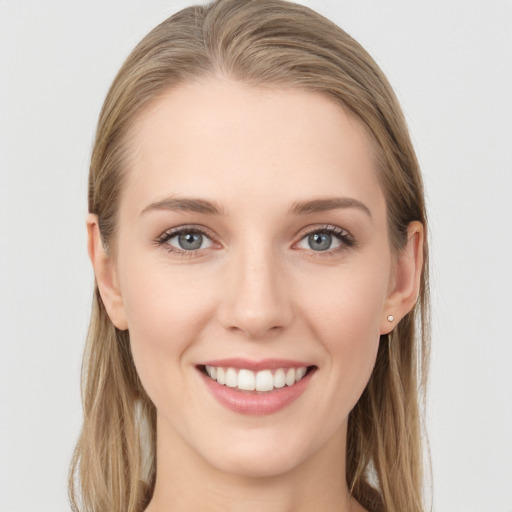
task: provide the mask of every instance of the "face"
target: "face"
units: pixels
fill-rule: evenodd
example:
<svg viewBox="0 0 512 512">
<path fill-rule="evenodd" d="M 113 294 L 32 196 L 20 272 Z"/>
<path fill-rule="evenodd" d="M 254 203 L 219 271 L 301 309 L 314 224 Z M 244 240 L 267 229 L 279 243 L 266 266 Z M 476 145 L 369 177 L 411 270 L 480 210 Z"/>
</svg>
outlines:
<svg viewBox="0 0 512 512">
<path fill-rule="evenodd" d="M 226 472 L 260 476 L 281 474 L 331 450 L 344 450 L 347 419 L 371 375 L 381 333 L 389 331 L 390 304 L 396 282 L 396 268 L 388 240 L 385 197 L 379 185 L 371 140 L 360 124 L 331 99 L 308 91 L 249 87 L 223 78 L 178 87 L 157 100 L 134 124 L 130 139 L 131 152 L 119 212 L 111 285 L 119 300 L 108 310 L 118 327 L 129 329 L 133 355 L 138 374 L 158 413 L 159 442 L 189 452 L 198 460 Z"/>
</svg>

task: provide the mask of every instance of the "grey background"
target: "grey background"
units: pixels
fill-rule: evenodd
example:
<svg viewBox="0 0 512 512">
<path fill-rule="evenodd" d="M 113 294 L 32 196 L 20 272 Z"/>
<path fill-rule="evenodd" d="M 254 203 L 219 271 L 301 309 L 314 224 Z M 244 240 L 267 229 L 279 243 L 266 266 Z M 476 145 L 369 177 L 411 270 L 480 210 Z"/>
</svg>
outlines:
<svg viewBox="0 0 512 512">
<path fill-rule="evenodd" d="M 432 1 L 312 0 L 304 2 L 335 21 L 363 44 L 386 72 L 402 103 L 425 176 L 432 231 L 433 353 L 427 424 L 433 465 L 433 501 L 436 512 L 512 512 L 512 265 L 512 2 L 508 0 L 436 0 Z M 0 0 L 0 512 L 67 511 L 66 472 L 81 420 L 79 381 L 80 359 L 88 321 L 93 278 L 86 255 L 85 229 L 87 168 L 97 116 L 108 87 L 124 58 L 143 35 L 161 20 L 190 2 L 153 0 L 89 0 L 85 2 L 46 0 Z"/>
</svg>

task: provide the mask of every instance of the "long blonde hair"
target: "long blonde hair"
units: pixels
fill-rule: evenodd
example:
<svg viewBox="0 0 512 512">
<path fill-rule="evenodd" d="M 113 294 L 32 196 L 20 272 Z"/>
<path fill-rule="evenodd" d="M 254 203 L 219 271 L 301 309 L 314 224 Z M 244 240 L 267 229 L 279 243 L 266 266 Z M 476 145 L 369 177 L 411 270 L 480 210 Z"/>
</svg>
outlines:
<svg viewBox="0 0 512 512">
<path fill-rule="evenodd" d="M 120 192 L 123 185 L 127 133 L 141 111 L 165 91 L 187 81 L 220 74 L 248 84 L 296 87 L 328 95 L 345 107 L 364 124 L 376 143 L 379 155 L 379 179 L 386 198 L 391 246 L 398 251 L 405 245 L 408 223 L 417 219 L 427 228 L 422 181 L 417 161 L 397 99 L 381 70 L 361 46 L 336 25 L 308 8 L 279 0 L 218 0 L 209 5 L 190 7 L 175 14 L 151 31 L 131 53 L 112 84 L 100 115 L 90 168 L 88 200 L 90 212 L 98 216 L 102 240 L 108 251 L 115 230 Z M 84 512 L 142 512 L 149 502 L 155 485 L 156 410 L 141 385 L 132 359 L 128 332 L 117 330 L 109 319 L 96 286 L 82 372 L 84 423 L 71 466 L 69 490 L 73 510 Z M 421 422 L 428 362 L 428 250 L 426 238 L 423 247 L 425 258 L 419 299 L 414 309 L 402 319 L 391 335 L 381 336 L 376 364 L 368 385 L 349 417 L 347 445 L 346 480 L 352 495 L 369 510 L 422 512 L 423 455 Z"/>
</svg>

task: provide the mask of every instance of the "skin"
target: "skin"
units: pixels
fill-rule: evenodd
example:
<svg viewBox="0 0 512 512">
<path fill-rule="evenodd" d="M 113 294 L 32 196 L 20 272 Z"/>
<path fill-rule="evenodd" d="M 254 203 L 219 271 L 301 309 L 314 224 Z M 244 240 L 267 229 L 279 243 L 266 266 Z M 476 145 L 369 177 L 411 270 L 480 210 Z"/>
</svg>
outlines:
<svg viewBox="0 0 512 512">
<path fill-rule="evenodd" d="M 120 205 L 118 224 L 110 256 L 102 249 L 96 216 L 88 216 L 89 250 L 104 303 L 113 322 L 119 329 L 129 329 L 134 360 L 144 387 L 157 408 L 157 479 L 154 497 L 146 512 L 202 510 L 283 512 L 320 510 L 361 511 L 362 507 L 350 498 L 345 482 L 346 421 L 372 373 L 380 335 L 389 332 L 415 304 L 422 263 L 422 225 L 411 223 L 407 246 L 397 254 L 390 248 L 386 220 L 386 201 L 377 179 L 373 143 L 361 124 L 330 99 L 308 91 L 250 87 L 222 77 L 172 89 L 154 102 L 133 125 L 130 137 L 131 154 Z M 305 391 L 296 401 L 276 413 L 259 416 L 245 415 L 228 410 L 213 398 L 196 366 L 200 361 L 240 356 L 252 360 L 283 358 L 304 361 L 317 367 Z M 199 251 L 180 251 L 177 237 L 159 245 L 157 241 L 168 230 L 181 226 L 201 226 L 208 235 Z M 322 230 L 327 225 L 343 229 L 354 245 L 333 236 L 332 249 L 315 252 L 308 243 L 308 229 Z M 219 214 L 154 207 L 155 203 L 180 197 L 207 200 L 219 207 Z M 294 203 L 327 198 L 349 198 L 362 204 L 306 213 L 293 211 Z"/>
</svg>

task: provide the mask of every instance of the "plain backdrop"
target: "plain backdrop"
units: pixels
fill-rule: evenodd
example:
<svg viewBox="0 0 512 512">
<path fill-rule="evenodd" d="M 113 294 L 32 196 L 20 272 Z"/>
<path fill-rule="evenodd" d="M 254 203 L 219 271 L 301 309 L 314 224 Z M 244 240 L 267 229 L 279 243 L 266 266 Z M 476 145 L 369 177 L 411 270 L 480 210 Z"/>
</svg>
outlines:
<svg viewBox="0 0 512 512">
<path fill-rule="evenodd" d="M 512 503 L 512 67 L 512 2 L 508 0 L 437 0 L 433 1 L 387 0 L 312 0 L 303 2 L 336 22 L 366 47 L 387 74 L 402 103 L 424 173 L 431 225 L 433 308 L 432 368 L 427 417 L 433 468 L 433 510 L 440 512 L 512 512 Z M 0 0 L 0 512 L 56 512 L 68 510 L 66 484 L 68 464 L 81 422 L 79 367 L 89 315 L 93 277 L 86 254 L 85 216 L 88 163 L 97 116 L 110 83 L 129 51 L 152 27 L 189 2 L 166 0 L 111 1 Z"/>
</svg>

